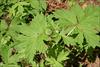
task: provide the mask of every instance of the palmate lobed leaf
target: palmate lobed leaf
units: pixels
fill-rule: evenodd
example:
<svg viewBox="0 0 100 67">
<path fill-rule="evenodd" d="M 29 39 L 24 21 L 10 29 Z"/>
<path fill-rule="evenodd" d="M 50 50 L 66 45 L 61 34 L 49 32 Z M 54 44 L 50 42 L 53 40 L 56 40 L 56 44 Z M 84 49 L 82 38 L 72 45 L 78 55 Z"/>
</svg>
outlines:
<svg viewBox="0 0 100 67">
<path fill-rule="evenodd" d="M 47 35 L 45 34 L 45 30 L 47 26 L 46 23 L 46 21 L 44 15 L 40 14 L 38 14 L 32 21 L 29 25 L 23 24 L 22 25 L 20 28 L 20 32 L 24 35 L 19 35 L 16 39 L 20 42 L 19 46 L 21 47 L 22 45 L 26 45 L 26 46 L 22 48 L 25 49 L 24 52 L 26 58 L 30 61 L 32 60 L 34 55 L 36 52 L 37 51 L 44 53 L 47 49 L 47 47 L 44 43 L 44 42 L 42 41 L 47 39 Z"/>
<path fill-rule="evenodd" d="M 94 29 L 99 29 L 99 24 L 100 26 L 99 22 L 100 23 L 99 15 L 97 14 L 100 14 L 98 11 L 99 11 L 99 10 L 95 8 L 96 9 L 91 11 L 92 14 L 86 14 L 86 12 L 83 12 L 86 10 L 81 9 L 80 6 L 76 5 L 74 6 L 69 10 L 58 10 L 58 11 L 54 13 L 55 17 L 57 17 L 61 19 L 57 21 L 59 25 L 59 26 L 63 26 L 61 27 L 63 30 L 63 32 L 61 32 L 61 36 L 62 36 L 65 43 L 65 44 L 69 45 L 67 44 L 73 44 L 77 43 L 81 45 L 82 45 L 82 44 L 84 40 L 85 37 L 88 43 L 87 45 L 90 47 L 96 48 L 94 47 L 99 46 L 99 41 L 100 37 L 96 35 L 97 31 Z M 77 30 L 77 34 L 79 34 L 73 39 L 74 38 L 69 36 L 75 34 L 75 30 L 76 30 Z M 62 24 L 63 22 L 63 25 L 60 25 Z M 59 24 L 60 22 L 61 24 Z M 65 29 L 64 27 L 65 25 Z M 73 28 L 75 27 L 75 29 Z M 64 14 L 61 14 L 62 13 Z M 97 39 L 94 39 L 95 38 Z"/>
<path fill-rule="evenodd" d="M 61 53 L 60 51 L 57 57 L 57 59 L 56 59 L 52 57 L 49 58 L 48 56 L 46 59 L 48 64 L 49 64 L 53 67 L 60 67 L 58 66 L 63 67 L 62 63 L 61 65 L 62 61 L 63 61 L 69 58 L 67 57 L 69 54 L 70 53 L 62 50 Z"/>
</svg>

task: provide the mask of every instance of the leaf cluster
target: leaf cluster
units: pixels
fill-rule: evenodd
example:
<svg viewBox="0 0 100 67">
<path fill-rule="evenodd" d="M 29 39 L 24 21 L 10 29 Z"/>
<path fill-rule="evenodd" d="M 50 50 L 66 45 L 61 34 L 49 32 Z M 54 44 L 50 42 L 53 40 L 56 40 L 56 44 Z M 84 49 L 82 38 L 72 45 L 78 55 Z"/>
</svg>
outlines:
<svg viewBox="0 0 100 67">
<path fill-rule="evenodd" d="M 98 48 L 96 47 L 100 48 L 100 10 L 99 6 L 96 6 L 90 5 L 83 9 L 77 4 L 76 4 L 72 6 L 68 9 L 62 9 L 52 12 L 52 14 L 45 15 L 46 9 L 47 9 L 47 5 L 45 0 L 21 0 L 23 1 L 17 0 L 0 0 L 0 44 L 0 59 L 1 59 L 0 63 L 0 67 L 49 67 L 64 67 L 65 65 L 65 61 L 70 61 L 74 62 L 71 60 L 75 54 L 76 57 L 79 57 L 82 52 L 85 51 L 85 54 L 91 56 L 92 54 L 88 52 L 93 52 L 93 49 Z"/>
</svg>

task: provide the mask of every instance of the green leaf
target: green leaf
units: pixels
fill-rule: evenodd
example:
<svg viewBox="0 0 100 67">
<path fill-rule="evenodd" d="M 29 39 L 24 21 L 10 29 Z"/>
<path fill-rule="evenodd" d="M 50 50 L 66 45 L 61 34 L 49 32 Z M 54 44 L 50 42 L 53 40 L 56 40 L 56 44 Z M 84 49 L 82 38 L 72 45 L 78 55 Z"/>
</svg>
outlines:
<svg viewBox="0 0 100 67">
<path fill-rule="evenodd" d="M 75 40 L 71 37 L 65 37 L 67 36 L 63 37 L 64 43 L 69 46 L 70 45 L 76 45 Z"/>
<path fill-rule="evenodd" d="M 61 19 L 63 19 L 68 21 L 70 21 L 66 23 L 70 23 L 74 24 L 78 21 L 76 21 L 76 17 L 73 13 L 72 11 L 61 10 L 57 10 L 54 14 L 56 18 L 57 17 Z"/>
<path fill-rule="evenodd" d="M 84 15 L 83 9 L 77 4 L 75 4 L 71 9 L 71 10 L 75 15 L 76 16 L 81 19 Z"/>
<path fill-rule="evenodd" d="M 24 7 L 24 6 L 28 6 L 30 4 L 26 2 L 17 2 L 19 3 L 15 3 L 10 9 L 9 7 L 9 12 L 10 16 L 15 16 L 17 14 L 18 16 L 18 13 L 22 13 L 23 15 Z M 18 7 L 18 11 L 17 9 Z M 17 12 L 17 13 L 16 14 L 16 12 Z"/>
<path fill-rule="evenodd" d="M 29 1 L 32 7 L 38 10 L 39 10 L 45 9 L 46 11 L 47 4 L 46 6 L 46 1 L 44 0 L 34 0 L 36 1 L 31 0 Z"/>
<path fill-rule="evenodd" d="M 84 38 L 85 37 L 89 45 L 87 46 L 91 46 L 94 47 L 99 46 L 99 36 L 96 35 L 96 34 L 99 30 L 100 25 L 99 23 L 100 19 L 98 15 L 99 14 L 98 10 L 100 9 L 96 8 L 94 9 L 96 10 L 91 9 L 90 12 L 93 14 L 86 14 L 85 16 L 85 12 L 78 6 L 80 5 L 76 5 L 72 7 L 71 10 L 67 11 L 63 10 L 59 10 L 54 13 L 56 17 L 60 18 L 61 19 L 57 21 L 59 25 L 60 28 L 60 25 L 62 29 L 61 33 L 60 33 L 63 38 L 64 42 L 64 43 L 68 45 L 68 44 L 72 44 L 76 45 L 77 42 L 82 48 L 82 45 Z M 73 31 L 77 30 L 77 34 L 79 34 L 73 39 L 72 37 L 68 37 L 74 34 L 76 33 Z M 92 38 L 96 38 L 95 40 Z M 63 27 L 66 26 L 65 28 Z"/>
<path fill-rule="evenodd" d="M 3 60 L 7 65 L 9 62 L 10 51 L 8 46 L 2 46 L 1 51 L 0 52 Z"/>
<path fill-rule="evenodd" d="M 7 24 L 4 20 L 1 20 L 0 25 L 0 31 L 3 32 L 7 29 L 8 25 Z"/>
<path fill-rule="evenodd" d="M 33 0 L 28 1 L 30 2 L 32 7 L 38 9 L 39 9 L 39 1 L 37 0 L 33 1 Z"/>
<path fill-rule="evenodd" d="M 45 0 L 44 0 L 40 0 L 41 8 L 45 9 L 46 11 L 47 5 Z"/>
<path fill-rule="evenodd" d="M 60 67 L 58 66 L 63 67 L 63 65 L 57 61 L 52 57 L 50 58 L 46 58 L 46 59 L 48 63 L 49 64 L 53 67 Z"/>
<path fill-rule="evenodd" d="M 91 47 L 95 48 L 96 46 L 100 47 L 100 41 L 99 43 L 100 39 L 100 36 L 97 36 L 96 34 L 89 30 L 90 31 L 86 31 L 84 34 L 85 37 L 88 43 L 88 46 Z"/>
<path fill-rule="evenodd" d="M 61 62 L 69 58 L 67 57 L 69 54 L 69 52 L 61 51 L 58 56 L 57 59 L 58 62 Z"/>
<path fill-rule="evenodd" d="M 2 48 L 0 50 L 0 54 L 2 57 L 2 59 L 5 64 L 3 64 L 3 67 L 14 67 L 12 66 L 18 67 L 17 64 L 17 63 L 19 60 L 18 56 L 17 55 L 13 55 L 13 57 L 11 53 L 11 48 L 10 47 L 5 45 L 6 46 L 2 46 Z"/>
<path fill-rule="evenodd" d="M 18 37 L 16 37 L 16 41 L 17 40 L 20 42 L 19 47 L 19 48 L 23 45 L 24 45 L 26 46 L 21 49 L 24 53 L 25 57 L 30 61 L 32 61 L 33 57 L 37 50 L 38 51 L 44 53 L 47 49 L 47 47 L 43 41 L 44 40 L 48 39 L 47 38 L 47 35 L 45 34 L 45 30 L 47 26 L 46 23 L 45 17 L 41 14 L 38 14 L 32 21 L 30 25 L 25 24 L 21 25 L 20 30 L 20 32 L 24 35 L 18 35 Z M 24 48 L 24 52 L 23 50 Z M 37 21 L 38 20 L 40 21 Z"/>
</svg>

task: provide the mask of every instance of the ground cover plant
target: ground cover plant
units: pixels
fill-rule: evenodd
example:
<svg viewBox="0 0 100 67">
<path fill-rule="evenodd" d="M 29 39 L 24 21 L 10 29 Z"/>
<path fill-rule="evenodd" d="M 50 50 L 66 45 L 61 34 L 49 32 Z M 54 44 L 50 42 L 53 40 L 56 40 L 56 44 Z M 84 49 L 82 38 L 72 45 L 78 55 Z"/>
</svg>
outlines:
<svg viewBox="0 0 100 67">
<path fill-rule="evenodd" d="M 100 67 L 100 4 L 99 0 L 0 0 L 0 67 Z"/>
</svg>

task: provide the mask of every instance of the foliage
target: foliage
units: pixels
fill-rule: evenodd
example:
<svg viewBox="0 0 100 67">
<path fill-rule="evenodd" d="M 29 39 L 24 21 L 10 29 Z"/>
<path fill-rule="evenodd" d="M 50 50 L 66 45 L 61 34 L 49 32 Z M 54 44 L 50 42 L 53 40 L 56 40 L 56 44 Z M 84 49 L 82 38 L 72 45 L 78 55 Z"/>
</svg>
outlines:
<svg viewBox="0 0 100 67">
<path fill-rule="evenodd" d="M 92 55 L 87 51 L 91 51 L 90 52 L 97 47 L 100 47 L 100 35 L 98 35 L 100 32 L 100 10 L 99 6 L 88 5 L 85 9 L 82 9 L 78 4 L 74 2 L 76 4 L 71 6 L 69 9 L 61 9 L 56 10 L 50 14 L 46 15 L 45 13 L 47 8 L 47 5 L 45 0 L 4 0 L 0 0 L 0 24 L 0 59 L 2 59 L 0 62 L 0 67 L 44 67 L 49 67 L 47 66 L 54 67 L 64 67 L 64 62 L 71 59 L 70 56 L 73 52 L 74 54 L 73 50 L 78 52 L 74 55 L 77 56 L 78 56 L 85 50 L 86 53 L 90 56 Z M 69 48 L 72 47 L 72 49 Z M 74 1 L 69 1 L 72 2 Z"/>
</svg>

